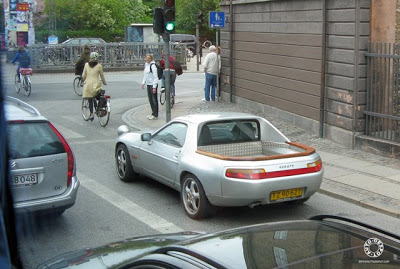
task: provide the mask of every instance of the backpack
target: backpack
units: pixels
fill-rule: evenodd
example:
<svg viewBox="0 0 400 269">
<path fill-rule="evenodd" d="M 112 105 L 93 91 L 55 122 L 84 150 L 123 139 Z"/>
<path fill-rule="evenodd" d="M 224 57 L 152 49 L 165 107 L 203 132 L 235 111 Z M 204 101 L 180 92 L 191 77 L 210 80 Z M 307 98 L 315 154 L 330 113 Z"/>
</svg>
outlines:
<svg viewBox="0 0 400 269">
<path fill-rule="evenodd" d="M 180 65 L 179 61 L 173 61 L 173 63 L 174 69 L 177 75 L 181 75 L 183 72 L 183 70 L 181 64 Z"/>
<path fill-rule="evenodd" d="M 155 63 L 152 63 L 150 66 L 150 71 L 152 74 L 152 68 L 151 68 L 153 64 L 155 65 L 157 69 L 157 73 L 158 79 L 162 79 L 163 75 L 163 70 L 161 66 Z"/>
</svg>

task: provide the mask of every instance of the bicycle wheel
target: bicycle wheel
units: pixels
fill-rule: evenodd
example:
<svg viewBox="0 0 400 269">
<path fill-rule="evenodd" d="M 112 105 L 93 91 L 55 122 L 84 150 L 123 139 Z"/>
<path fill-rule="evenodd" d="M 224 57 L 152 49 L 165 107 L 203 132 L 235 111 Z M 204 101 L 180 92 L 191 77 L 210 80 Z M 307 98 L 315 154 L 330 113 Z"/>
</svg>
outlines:
<svg viewBox="0 0 400 269">
<path fill-rule="evenodd" d="M 97 114 L 99 119 L 100 125 L 103 127 L 105 127 L 108 123 L 110 115 L 110 111 L 109 106 L 110 105 L 109 101 L 107 101 L 106 106 L 107 107 L 99 108 L 98 114 Z"/>
<path fill-rule="evenodd" d="M 31 84 L 30 80 L 28 76 L 24 76 L 23 82 L 24 86 L 24 92 L 26 96 L 30 96 L 31 90 Z"/>
<path fill-rule="evenodd" d="M 21 83 L 19 82 L 19 78 L 17 74 L 15 76 L 15 89 L 17 93 L 19 93 L 21 88 Z"/>
<path fill-rule="evenodd" d="M 89 106 L 89 102 L 88 98 L 83 98 L 82 101 L 82 106 L 81 110 L 82 112 L 82 116 L 85 121 L 88 121 L 89 120 L 90 112 Z"/>
<path fill-rule="evenodd" d="M 164 104 L 166 100 L 166 95 L 165 88 L 161 88 L 160 95 L 160 104 L 163 105 L 164 105 Z"/>
<path fill-rule="evenodd" d="M 83 92 L 83 87 L 81 87 L 81 79 L 80 77 L 76 77 L 73 82 L 73 88 L 75 92 L 78 96 L 82 96 Z"/>
</svg>

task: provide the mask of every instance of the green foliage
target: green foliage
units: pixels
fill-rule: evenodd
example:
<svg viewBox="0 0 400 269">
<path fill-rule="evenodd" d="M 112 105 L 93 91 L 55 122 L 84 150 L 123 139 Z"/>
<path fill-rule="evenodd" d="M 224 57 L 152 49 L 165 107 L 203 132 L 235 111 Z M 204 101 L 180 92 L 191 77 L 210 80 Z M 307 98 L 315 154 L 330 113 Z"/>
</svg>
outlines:
<svg viewBox="0 0 400 269">
<path fill-rule="evenodd" d="M 38 42 L 47 42 L 50 1 L 53 1 L 54 13 L 53 13 L 56 18 L 57 30 L 55 34 L 59 37 L 59 42 L 63 41 L 68 37 L 100 37 L 107 41 L 115 41 L 115 38 L 124 40 L 124 28 L 132 23 L 153 23 L 152 13 L 154 7 L 162 7 L 164 0 L 45 0 L 45 9 L 44 14 L 35 14 L 36 38 Z M 177 21 L 176 28 L 176 33 L 188 33 L 195 34 L 198 12 L 201 11 L 204 13 L 204 21 L 200 26 L 200 36 L 204 39 L 214 40 L 215 36 L 215 30 L 208 27 L 208 17 L 209 11 L 215 11 L 219 10 L 219 0 L 176 0 L 175 4 Z"/>
<path fill-rule="evenodd" d="M 196 26 L 198 19 L 198 13 L 201 11 L 204 15 L 204 20 L 199 29 L 200 35 L 202 39 L 206 38 L 210 40 L 215 40 L 215 30 L 209 28 L 208 24 L 209 18 L 209 11 L 219 11 L 219 0 L 175 0 L 177 15 L 176 13 L 177 20 L 177 32 L 182 33 L 188 33 L 195 34 L 196 30 Z"/>
</svg>

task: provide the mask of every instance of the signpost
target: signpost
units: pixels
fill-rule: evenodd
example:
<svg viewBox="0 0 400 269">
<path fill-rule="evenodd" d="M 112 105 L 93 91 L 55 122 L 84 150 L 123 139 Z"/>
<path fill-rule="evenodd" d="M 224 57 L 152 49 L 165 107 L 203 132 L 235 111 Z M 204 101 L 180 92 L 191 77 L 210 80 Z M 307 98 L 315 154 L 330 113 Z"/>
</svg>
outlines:
<svg viewBox="0 0 400 269">
<path fill-rule="evenodd" d="M 209 27 L 217 29 L 216 34 L 216 45 L 218 49 L 219 43 L 219 33 L 218 29 L 226 27 L 225 26 L 225 13 L 223 12 L 210 11 L 209 14 Z M 220 91 L 219 86 L 219 73 L 218 71 L 217 80 L 217 98 L 219 102 Z M 219 57 L 217 57 L 217 65 L 219 68 Z M 217 53 L 218 55 L 218 50 Z"/>
</svg>

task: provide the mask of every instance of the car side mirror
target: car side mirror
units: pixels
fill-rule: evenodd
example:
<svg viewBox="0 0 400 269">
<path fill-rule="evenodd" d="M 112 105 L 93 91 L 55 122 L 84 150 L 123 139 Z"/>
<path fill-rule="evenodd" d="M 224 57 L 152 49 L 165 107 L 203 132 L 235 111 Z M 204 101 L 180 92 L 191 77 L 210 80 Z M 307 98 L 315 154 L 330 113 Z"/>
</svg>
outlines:
<svg viewBox="0 0 400 269">
<path fill-rule="evenodd" d="M 144 141 L 150 141 L 151 139 L 151 133 L 145 133 L 141 135 L 141 140 Z"/>
</svg>

